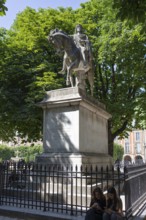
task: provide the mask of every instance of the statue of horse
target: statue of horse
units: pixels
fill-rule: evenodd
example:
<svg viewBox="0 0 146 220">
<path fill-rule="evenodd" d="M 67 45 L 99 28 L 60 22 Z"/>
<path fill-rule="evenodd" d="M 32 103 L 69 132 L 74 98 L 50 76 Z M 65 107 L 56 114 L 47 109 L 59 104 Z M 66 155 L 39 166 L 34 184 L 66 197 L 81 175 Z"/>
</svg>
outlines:
<svg viewBox="0 0 146 220">
<path fill-rule="evenodd" d="M 62 72 L 66 71 L 67 73 L 66 84 L 69 85 L 71 84 L 72 87 L 77 86 L 85 90 L 86 83 L 86 79 L 88 79 L 90 85 L 91 95 L 93 95 L 94 75 L 93 63 L 91 61 L 86 63 L 88 64 L 85 67 L 84 64 L 83 59 L 80 48 L 77 47 L 72 37 L 68 35 L 64 32 L 60 30 L 56 29 L 53 30 L 51 30 L 49 35 L 48 40 L 54 45 L 58 52 L 64 51 L 63 69 Z M 75 84 L 74 81 L 74 75 L 75 77 Z"/>
</svg>

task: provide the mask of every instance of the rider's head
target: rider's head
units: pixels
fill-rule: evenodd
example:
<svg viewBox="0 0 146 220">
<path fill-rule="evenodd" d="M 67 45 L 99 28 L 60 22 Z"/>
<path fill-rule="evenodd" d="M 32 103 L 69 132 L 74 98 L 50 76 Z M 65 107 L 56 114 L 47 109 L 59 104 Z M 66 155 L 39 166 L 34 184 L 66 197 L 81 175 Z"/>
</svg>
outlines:
<svg viewBox="0 0 146 220">
<path fill-rule="evenodd" d="M 75 29 L 75 33 L 82 33 L 83 29 L 82 25 L 78 24 L 79 25 L 76 25 Z"/>
</svg>

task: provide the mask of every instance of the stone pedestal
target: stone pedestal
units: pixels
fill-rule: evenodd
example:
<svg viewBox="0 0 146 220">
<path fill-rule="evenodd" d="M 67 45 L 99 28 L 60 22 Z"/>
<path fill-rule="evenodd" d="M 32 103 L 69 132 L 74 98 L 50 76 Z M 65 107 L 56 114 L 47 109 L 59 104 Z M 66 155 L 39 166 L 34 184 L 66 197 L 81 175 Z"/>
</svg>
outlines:
<svg viewBox="0 0 146 220">
<path fill-rule="evenodd" d="M 108 119 L 112 116 L 106 112 L 105 106 L 92 97 L 85 94 L 85 92 L 77 87 L 72 88 L 68 88 L 56 90 L 51 91 L 47 92 L 46 96 L 42 102 L 38 103 L 38 106 L 42 107 L 44 116 L 43 129 L 43 141 L 44 153 L 41 155 L 36 157 L 36 162 L 51 164 L 58 164 L 62 165 L 65 164 L 80 165 L 84 164 L 89 165 L 110 165 L 112 161 L 110 156 L 108 154 Z"/>
</svg>

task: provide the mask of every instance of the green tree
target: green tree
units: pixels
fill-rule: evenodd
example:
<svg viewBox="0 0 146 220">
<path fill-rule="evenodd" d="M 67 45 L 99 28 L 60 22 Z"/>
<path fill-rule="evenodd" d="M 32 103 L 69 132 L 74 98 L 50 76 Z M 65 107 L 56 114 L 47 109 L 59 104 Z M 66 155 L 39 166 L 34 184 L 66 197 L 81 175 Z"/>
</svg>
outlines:
<svg viewBox="0 0 146 220">
<path fill-rule="evenodd" d="M 2 42 L 3 50 L 1 50 L 1 69 L 0 73 L 1 97 L 0 119 L 2 126 L 0 132 L 0 137 L 4 140 L 12 139 L 14 138 L 16 130 L 22 138 L 26 136 L 31 140 L 31 139 L 35 140 L 41 138 L 42 124 L 42 110 L 37 107 L 36 103 L 42 100 L 45 91 L 63 87 L 64 81 L 60 76 L 56 74 L 59 62 L 61 67 L 61 59 L 56 55 L 54 50 L 48 43 L 47 37 L 49 30 L 44 31 L 44 27 L 40 28 L 42 23 L 42 17 L 41 19 L 42 11 L 38 14 L 34 9 L 27 8 L 16 20 L 13 27 L 9 32 L 3 33 Z M 48 20 L 52 18 L 53 21 L 55 10 L 48 11 Z M 47 24 L 45 28 L 49 28 Z"/>
<path fill-rule="evenodd" d="M 123 159 L 124 151 L 123 147 L 120 145 L 116 143 L 114 143 L 114 147 L 113 156 L 114 161 L 117 159 L 122 160 Z"/>
<path fill-rule="evenodd" d="M 144 102 L 145 98 L 146 66 L 145 56 L 146 52 L 145 42 L 146 38 L 145 31 L 145 23 L 131 24 L 127 19 L 123 20 L 117 18 L 118 9 L 113 10 L 113 0 L 106 0 L 102 1 L 96 0 L 92 0 L 84 4 L 82 9 L 78 10 L 78 18 L 81 23 L 86 24 L 85 26 L 89 32 L 92 42 L 94 50 L 94 59 L 96 67 L 95 90 L 95 97 L 106 105 L 108 111 L 113 115 L 109 123 L 109 153 L 113 156 L 113 142 L 116 136 L 125 136 L 127 131 L 133 127 L 133 118 L 137 119 L 135 126 L 140 125 L 140 121 L 144 118 L 144 113 L 145 109 Z"/>
<path fill-rule="evenodd" d="M 0 16 L 6 15 L 5 14 L 7 10 L 8 10 L 6 6 L 5 7 L 6 0 L 1 0 L 0 3 Z"/>
</svg>

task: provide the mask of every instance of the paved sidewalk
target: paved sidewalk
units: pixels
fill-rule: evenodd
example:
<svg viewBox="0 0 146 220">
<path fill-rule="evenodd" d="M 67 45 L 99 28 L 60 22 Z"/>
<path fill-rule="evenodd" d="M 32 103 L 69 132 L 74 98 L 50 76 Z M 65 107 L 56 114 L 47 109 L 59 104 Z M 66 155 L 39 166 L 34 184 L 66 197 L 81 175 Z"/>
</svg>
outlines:
<svg viewBox="0 0 146 220">
<path fill-rule="evenodd" d="M 18 220 L 15 218 L 16 219 L 8 217 L 0 216 L 0 220 Z"/>
<path fill-rule="evenodd" d="M 22 220 L 24 219 L 17 218 L 13 218 L 4 216 L 0 216 L 0 220 Z"/>
<path fill-rule="evenodd" d="M 16 207 L 0 206 L 0 220 L 84 220 L 84 216 L 80 216 L 76 217 L 68 215 L 64 215 L 60 213 L 44 212 L 39 210 L 35 210 L 25 209 L 21 208 L 21 209 Z M 146 207 L 141 211 L 139 212 L 140 214 L 136 216 L 131 217 L 130 220 L 143 220 L 146 215 Z"/>
<path fill-rule="evenodd" d="M 23 208 L 19 208 L 10 206 L 0 206 L 0 220 L 84 220 L 85 217 L 83 216 L 72 216 L 68 214 L 68 215 L 66 214 L 58 213 L 47 211 L 44 212 L 44 211 L 32 209 Z"/>
</svg>

